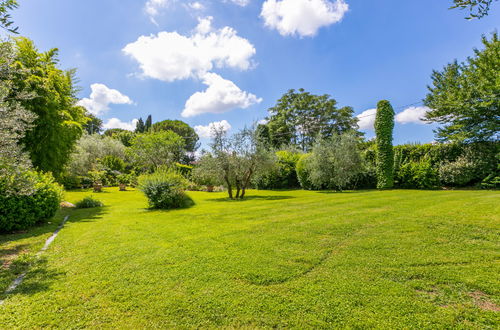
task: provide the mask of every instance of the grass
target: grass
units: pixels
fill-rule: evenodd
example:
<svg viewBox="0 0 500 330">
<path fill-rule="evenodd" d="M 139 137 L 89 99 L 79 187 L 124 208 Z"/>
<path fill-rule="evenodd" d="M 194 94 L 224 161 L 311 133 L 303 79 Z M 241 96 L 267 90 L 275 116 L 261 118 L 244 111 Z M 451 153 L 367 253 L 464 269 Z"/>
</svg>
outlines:
<svg viewBox="0 0 500 330">
<path fill-rule="evenodd" d="M 104 208 L 71 210 L 70 220 L 41 260 L 28 262 L 30 270 L 22 285 L 0 305 L 0 328 L 31 328 L 50 327 L 73 328 L 190 328 L 243 327 L 330 328 L 334 327 L 371 328 L 497 328 L 499 324 L 500 288 L 500 191 L 415 191 L 407 190 L 330 193 L 302 191 L 251 191 L 246 201 L 228 201 L 223 193 L 190 192 L 196 203 L 192 208 L 170 211 L 151 211 L 140 192 L 109 189 L 96 197 L 104 203 Z M 50 225 L 39 227 L 27 233 L 0 236 L 0 253 L 22 246 L 23 253 L 29 255 L 37 251 L 63 216 L 61 211 Z M 14 271 L 9 268 L 1 271 L 0 288 L 2 292 L 14 276 Z M 68 192 L 67 198 L 71 203 L 81 199 L 89 192 Z"/>
</svg>

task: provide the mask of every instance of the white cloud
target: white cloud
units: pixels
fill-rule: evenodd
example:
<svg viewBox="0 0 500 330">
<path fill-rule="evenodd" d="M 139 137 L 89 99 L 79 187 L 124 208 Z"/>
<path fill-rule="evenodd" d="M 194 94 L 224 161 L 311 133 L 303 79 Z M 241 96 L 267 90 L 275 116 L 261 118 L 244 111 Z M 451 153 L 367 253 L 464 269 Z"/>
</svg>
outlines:
<svg viewBox="0 0 500 330">
<path fill-rule="evenodd" d="M 213 137 L 213 133 L 215 129 L 221 129 L 226 132 L 230 130 L 232 126 L 225 120 L 224 120 L 217 122 L 213 122 L 205 126 L 199 125 L 194 127 L 194 129 L 200 138 L 209 138 Z"/>
<path fill-rule="evenodd" d="M 243 7 L 249 4 L 250 2 L 250 0 L 225 0 L 226 2 L 229 1 L 233 3 L 242 7 Z"/>
<path fill-rule="evenodd" d="M 220 68 L 226 67 L 246 70 L 251 67 L 251 58 L 256 52 L 254 46 L 247 40 L 237 35 L 237 31 L 230 27 L 226 27 L 216 30 L 211 26 L 212 18 L 208 17 L 199 20 L 199 24 L 190 36 L 183 36 L 176 32 L 161 32 L 157 35 L 141 36 L 136 41 L 125 46 L 123 52 L 133 58 L 139 63 L 143 76 L 157 79 L 169 82 L 182 79 L 201 77 L 215 67 Z"/>
<path fill-rule="evenodd" d="M 285 36 L 289 35 L 310 36 L 314 36 L 321 27 L 330 25 L 340 21 L 348 10 L 349 6 L 342 0 L 328 1 L 330 0 L 266 0 L 263 4 L 261 14 L 267 27 L 278 30 L 281 35 Z"/>
<path fill-rule="evenodd" d="M 197 1 L 193 2 L 189 2 L 187 6 L 191 9 L 196 10 L 201 10 L 205 9 L 205 6 L 201 3 Z"/>
<path fill-rule="evenodd" d="M 373 130 L 376 116 L 377 109 L 369 109 L 356 116 L 358 119 L 358 125 L 361 130 Z"/>
<path fill-rule="evenodd" d="M 397 122 L 402 124 L 411 123 L 415 123 L 422 124 L 426 123 L 421 119 L 426 115 L 427 112 L 431 110 L 431 109 L 425 106 L 421 106 L 423 107 L 410 107 L 399 113 L 395 116 L 396 123 Z"/>
<path fill-rule="evenodd" d="M 155 19 L 156 16 L 158 16 L 161 10 L 167 8 L 172 0 L 148 0 L 145 5 L 144 10 L 146 13 L 150 18 L 153 23 L 157 25 L 157 23 Z"/>
<path fill-rule="evenodd" d="M 190 97 L 186 102 L 185 107 L 181 115 L 184 117 L 190 117 L 206 113 L 214 113 L 218 114 L 226 112 L 236 108 L 247 108 L 256 103 L 259 103 L 263 100 L 250 93 L 243 91 L 231 81 L 225 79 L 214 73 L 206 73 L 203 78 L 203 83 L 209 87 L 204 92 L 197 92 Z"/>
<path fill-rule="evenodd" d="M 84 98 L 78 101 L 77 105 L 83 106 L 91 113 L 95 115 L 101 114 L 108 110 L 110 104 L 131 104 L 133 103 L 131 99 L 117 90 L 108 88 L 105 84 L 95 83 L 91 85 L 91 91 L 90 98 Z"/>
<path fill-rule="evenodd" d="M 118 128 L 127 130 L 131 131 L 135 130 L 138 119 L 134 119 L 130 122 L 124 122 L 117 118 L 112 118 L 102 125 L 104 129 L 109 129 Z"/>
<path fill-rule="evenodd" d="M 262 125 L 267 125 L 269 121 L 266 119 L 262 119 L 258 121 L 257 124 Z"/>
</svg>

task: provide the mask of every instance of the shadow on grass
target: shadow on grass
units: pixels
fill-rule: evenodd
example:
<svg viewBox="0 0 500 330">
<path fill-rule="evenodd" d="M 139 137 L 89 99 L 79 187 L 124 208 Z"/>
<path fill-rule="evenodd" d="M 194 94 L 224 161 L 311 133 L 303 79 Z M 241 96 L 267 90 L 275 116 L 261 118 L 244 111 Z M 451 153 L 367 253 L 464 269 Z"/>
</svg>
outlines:
<svg viewBox="0 0 500 330">
<path fill-rule="evenodd" d="M 297 197 L 291 196 L 255 196 L 249 195 L 251 196 L 246 196 L 242 199 L 231 199 L 227 197 L 220 198 L 208 199 L 208 201 L 221 202 L 241 202 L 255 200 L 267 200 L 265 201 L 282 200 L 295 198 Z"/>
<path fill-rule="evenodd" d="M 66 209 L 60 210 L 55 219 L 51 219 L 48 223 L 30 228 L 26 231 L 0 235 L 0 265 L 0 299 L 5 297 L 4 292 L 16 277 L 23 273 L 27 273 L 25 280 L 11 295 L 18 293 L 24 293 L 29 294 L 41 291 L 47 289 L 52 282 L 57 280 L 58 273 L 47 269 L 47 260 L 42 256 L 35 256 L 39 251 L 41 245 L 43 245 L 48 237 L 59 227 L 65 216 L 69 215 L 68 223 L 85 222 L 92 222 L 102 218 L 106 211 L 107 207 L 98 207 L 100 208 L 78 209 L 70 210 Z M 25 240 L 33 237 L 35 238 L 27 242 Z M 17 242 L 22 240 L 24 243 Z"/>
<path fill-rule="evenodd" d="M 355 190 L 337 191 L 315 191 L 316 193 L 325 194 L 355 194 L 368 193 L 378 191 L 375 189 L 368 189 L 364 190 Z"/>
</svg>

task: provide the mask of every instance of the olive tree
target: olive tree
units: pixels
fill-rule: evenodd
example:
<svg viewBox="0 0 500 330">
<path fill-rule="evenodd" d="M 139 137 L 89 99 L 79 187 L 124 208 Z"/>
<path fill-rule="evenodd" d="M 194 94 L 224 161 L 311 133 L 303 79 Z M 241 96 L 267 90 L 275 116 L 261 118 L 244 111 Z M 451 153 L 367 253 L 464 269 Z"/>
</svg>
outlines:
<svg viewBox="0 0 500 330">
<path fill-rule="evenodd" d="M 258 172 L 263 171 L 272 166 L 273 162 L 273 154 L 268 151 L 259 143 L 256 137 L 255 130 L 246 128 L 237 133 L 232 136 L 228 136 L 225 130 L 221 127 L 214 127 L 213 132 L 213 141 L 211 145 L 211 151 L 202 156 L 199 162 L 197 171 L 203 171 L 208 174 L 213 176 L 216 181 L 223 184 L 227 189 L 229 198 L 234 199 L 243 199 L 250 184 L 252 179 Z"/>
<path fill-rule="evenodd" d="M 362 170 L 362 160 L 358 146 L 358 139 L 354 133 L 350 132 L 340 135 L 335 135 L 327 139 L 321 139 L 317 141 L 313 148 L 312 153 L 307 159 L 306 167 L 309 179 L 314 188 L 319 189 L 327 188 L 328 189 L 334 189 L 340 191 L 346 187 Z"/>
</svg>

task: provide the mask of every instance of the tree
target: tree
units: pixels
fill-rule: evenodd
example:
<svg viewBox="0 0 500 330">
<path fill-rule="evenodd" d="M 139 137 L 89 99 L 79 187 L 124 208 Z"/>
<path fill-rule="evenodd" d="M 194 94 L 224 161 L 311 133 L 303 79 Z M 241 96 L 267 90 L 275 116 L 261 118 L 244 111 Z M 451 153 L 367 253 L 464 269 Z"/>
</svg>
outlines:
<svg viewBox="0 0 500 330">
<path fill-rule="evenodd" d="M 0 43 L 0 81 L 3 81 L 0 85 L 0 193 L 3 195 L 28 195 L 34 192 L 34 184 L 33 177 L 26 174 L 31 168 L 31 162 L 27 153 L 22 150 L 21 140 L 25 135 L 27 130 L 31 128 L 36 116 L 30 112 L 21 107 L 19 101 L 33 96 L 22 91 L 14 91 L 12 81 L 14 77 L 22 69 L 13 65 L 15 61 L 15 52 L 11 43 Z M 9 96 L 11 100 L 7 102 Z"/>
<path fill-rule="evenodd" d="M 394 183 L 394 164 L 393 137 L 394 119 L 395 113 L 389 101 L 383 100 L 378 103 L 375 124 L 375 128 L 377 148 L 377 157 L 376 161 L 377 169 L 377 187 L 380 189 L 389 189 L 393 187 Z"/>
<path fill-rule="evenodd" d="M 147 171 L 154 171 L 160 166 L 170 166 L 181 159 L 184 153 L 184 139 L 172 131 L 163 131 L 161 132 L 155 132 L 136 135 L 133 139 L 131 147 L 128 149 L 128 153 L 134 163 L 139 167 Z"/>
<path fill-rule="evenodd" d="M 279 148 L 285 145 L 294 145 L 305 151 L 309 150 L 313 145 L 316 138 L 321 137 L 326 138 L 353 130 L 357 130 L 357 119 L 353 117 L 353 109 L 350 107 L 337 108 L 337 102 L 328 95 L 313 95 L 301 89 L 297 91 L 291 89 L 278 100 L 276 105 L 268 110 L 270 114 L 267 125 L 269 130 L 270 145 L 275 148 Z M 260 133 L 266 133 L 262 128 Z"/>
<path fill-rule="evenodd" d="M 39 170 L 53 173 L 56 178 L 60 175 L 68 161 L 76 142 L 82 134 L 84 125 L 88 120 L 82 107 L 77 106 L 76 89 L 74 85 L 75 70 L 63 71 L 57 67 L 58 59 L 58 50 L 54 49 L 41 53 L 37 50 L 32 41 L 26 38 L 16 38 L 13 46 L 16 52 L 16 61 L 14 65 L 22 69 L 10 81 L 13 85 L 13 90 L 17 91 L 22 90 L 34 96 L 19 101 L 20 106 L 36 115 L 33 127 L 22 140 L 25 150 L 29 152 L 32 163 Z"/>
<path fill-rule="evenodd" d="M 479 19 L 487 15 L 488 15 L 492 2 L 498 0 L 454 0 L 454 6 L 451 7 L 451 9 L 457 8 L 464 9 L 469 9 L 469 16 L 465 18 L 470 19 L 477 18 Z"/>
<path fill-rule="evenodd" d="M 135 134 L 136 133 L 144 133 L 145 131 L 145 126 L 144 122 L 142 118 L 139 118 L 139 119 L 136 124 Z"/>
<path fill-rule="evenodd" d="M 317 141 L 312 150 L 312 154 L 307 160 L 307 167 L 309 175 L 309 180 L 316 189 L 328 188 L 340 191 L 346 187 L 362 170 L 362 161 L 358 145 L 357 135 L 350 132 Z"/>
<path fill-rule="evenodd" d="M 120 141 L 124 146 L 129 147 L 130 147 L 132 143 L 132 139 L 136 136 L 134 132 L 123 129 L 117 128 L 113 128 L 115 129 L 109 129 L 104 132 L 104 135 Z"/>
<path fill-rule="evenodd" d="M 86 118 L 87 116 L 88 120 L 83 126 L 83 129 L 90 135 L 95 134 L 99 134 L 102 132 L 103 120 L 94 115 L 90 113 L 86 113 Z"/>
<path fill-rule="evenodd" d="M 153 116 L 149 115 L 148 116 L 145 123 L 145 127 L 144 131 L 146 132 L 150 131 L 150 130 L 152 126 L 152 117 Z"/>
<path fill-rule="evenodd" d="M 198 149 L 199 145 L 198 142 L 199 138 L 195 130 L 186 123 L 182 121 L 178 120 L 166 120 L 157 122 L 152 125 L 152 132 L 167 131 L 172 131 L 174 132 L 183 138 L 185 143 L 184 148 L 186 152 L 191 153 L 191 157 L 186 160 L 192 160 L 194 152 Z"/>
<path fill-rule="evenodd" d="M 260 145 L 257 142 L 255 130 L 251 129 L 244 129 L 231 137 L 228 137 L 226 131 L 221 127 L 216 127 L 213 132 L 213 141 L 211 147 L 211 152 L 204 155 L 199 162 L 197 171 L 202 171 L 212 174 L 217 181 L 222 183 L 227 187 L 229 199 L 242 199 L 246 196 L 246 191 L 252 179 L 259 171 L 263 171 L 272 166 L 273 162 L 272 154 Z M 233 189 L 236 189 L 236 194 L 233 194 Z"/>
<path fill-rule="evenodd" d="M 438 141 L 496 141 L 500 136 L 500 42 L 496 31 L 489 40 L 484 35 L 482 41 L 484 46 L 483 50 L 474 50 L 475 56 L 468 58 L 465 62 L 459 63 L 455 61 L 444 68 L 442 72 L 434 71 L 432 75 L 432 86 L 428 87 L 429 92 L 424 101 L 425 105 L 432 109 L 426 114 L 425 119 L 430 122 L 435 122 L 445 125 L 435 131 Z"/>
<path fill-rule="evenodd" d="M 14 27 L 13 25 L 14 23 L 9 13 L 9 11 L 17 8 L 19 3 L 15 0 L 0 0 L 0 27 L 5 30 L 6 30 L 11 33 L 17 34 L 18 32 L 18 27 Z"/>
<path fill-rule="evenodd" d="M 86 176 L 89 171 L 102 170 L 99 168 L 99 161 L 108 156 L 112 156 L 122 160 L 125 160 L 125 146 L 119 141 L 106 136 L 101 136 L 97 134 L 89 135 L 85 134 L 78 141 L 74 151 L 70 157 L 70 161 L 67 167 L 67 171 L 70 176 Z"/>
</svg>

